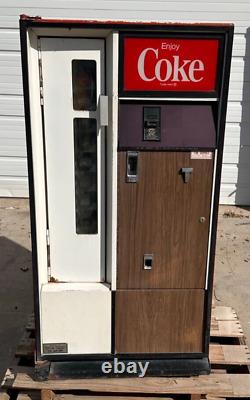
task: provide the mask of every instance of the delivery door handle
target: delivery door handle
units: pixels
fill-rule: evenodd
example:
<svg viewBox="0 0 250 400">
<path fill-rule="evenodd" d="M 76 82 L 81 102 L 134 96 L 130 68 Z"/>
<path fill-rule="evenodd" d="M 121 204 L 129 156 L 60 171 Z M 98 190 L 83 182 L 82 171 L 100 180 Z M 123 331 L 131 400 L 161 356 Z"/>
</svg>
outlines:
<svg viewBox="0 0 250 400">
<path fill-rule="evenodd" d="M 99 106 L 100 122 L 100 126 L 108 126 L 108 96 L 102 95 L 100 95 L 99 100 Z"/>
<path fill-rule="evenodd" d="M 181 168 L 181 171 L 180 171 L 183 177 L 184 181 L 184 183 L 188 183 L 190 179 L 190 177 L 193 171 L 193 168 L 189 167 L 185 167 Z"/>
</svg>

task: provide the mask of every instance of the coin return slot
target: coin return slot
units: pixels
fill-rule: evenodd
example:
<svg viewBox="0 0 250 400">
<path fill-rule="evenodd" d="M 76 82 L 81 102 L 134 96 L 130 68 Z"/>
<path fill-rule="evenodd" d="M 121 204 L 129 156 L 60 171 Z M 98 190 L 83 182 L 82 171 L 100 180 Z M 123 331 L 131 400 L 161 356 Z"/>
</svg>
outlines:
<svg viewBox="0 0 250 400">
<path fill-rule="evenodd" d="M 153 255 L 151 254 L 145 254 L 144 257 L 143 269 L 146 270 L 151 270 L 153 266 Z"/>
<path fill-rule="evenodd" d="M 138 152 L 127 151 L 127 182 L 137 182 L 138 180 Z"/>
</svg>

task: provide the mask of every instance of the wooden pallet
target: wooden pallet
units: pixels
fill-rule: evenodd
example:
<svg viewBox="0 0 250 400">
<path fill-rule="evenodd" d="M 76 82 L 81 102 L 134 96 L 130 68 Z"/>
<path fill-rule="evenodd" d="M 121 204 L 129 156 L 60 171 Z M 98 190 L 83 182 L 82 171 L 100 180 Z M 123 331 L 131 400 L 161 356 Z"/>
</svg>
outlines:
<svg viewBox="0 0 250 400">
<path fill-rule="evenodd" d="M 165 400 L 182 399 L 190 399 L 194 400 L 203 399 L 212 400 L 236 398 L 250 398 L 250 353 L 245 341 L 241 326 L 235 311 L 230 307 L 213 307 L 210 352 L 210 359 L 212 366 L 211 375 L 186 378 L 125 378 L 52 380 L 38 382 L 33 379 L 34 367 L 33 363 L 34 351 L 34 323 L 32 317 L 29 321 L 25 334 L 20 343 L 16 353 L 16 364 L 6 372 L 2 387 L 6 391 L 0 394 L 0 400 L 103 400 L 128 400 L 156 400 L 160 397 Z"/>
</svg>

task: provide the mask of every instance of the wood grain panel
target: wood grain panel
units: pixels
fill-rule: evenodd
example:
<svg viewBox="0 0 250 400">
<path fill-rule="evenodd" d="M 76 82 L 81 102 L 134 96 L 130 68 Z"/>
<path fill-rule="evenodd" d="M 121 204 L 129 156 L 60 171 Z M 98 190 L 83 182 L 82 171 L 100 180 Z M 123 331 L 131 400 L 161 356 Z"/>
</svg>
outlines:
<svg viewBox="0 0 250 400">
<path fill-rule="evenodd" d="M 118 156 L 119 167 L 118 180 L 118 288 L 204 288 L 206 265 L 212 183 L 213 165 L 213 160 L 191 160 L 189 152 L 139 152 L 139 179 L 137 183 L 126 183 L 126 152 L 119 152 Z M 154 254 L 152 270 L 143 270 L 143 254 Z M 193 172 L 188 183 L 184 183 L 183 177 L 180 173 L 181 167 L 193 167 Z M 205 217 L 205 224 L 199 221 L 200 217 Z"/>
<path fill-rule="evenodd" d="M 169 290 L 118 290 L 116 293 L 115 313 L 116 317 L 115 324 L 115 345 L 117 353 L 144 353 L 193 352 L 202 352 L 203 322 L 204 290 Z"/>
</svg>

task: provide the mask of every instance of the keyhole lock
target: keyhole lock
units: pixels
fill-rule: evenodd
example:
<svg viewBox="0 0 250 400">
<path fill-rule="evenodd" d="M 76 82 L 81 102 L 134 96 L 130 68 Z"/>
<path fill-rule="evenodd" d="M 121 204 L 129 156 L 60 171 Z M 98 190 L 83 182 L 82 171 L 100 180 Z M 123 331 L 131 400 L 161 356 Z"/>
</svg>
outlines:
<svg viewBox="0 0 250 400">
<path fill-rule="evenodd" d="M 200 217 L 199 220 L 200 223 L 205 223 L 206 219 L 205 217 Z"/>
</svg>

